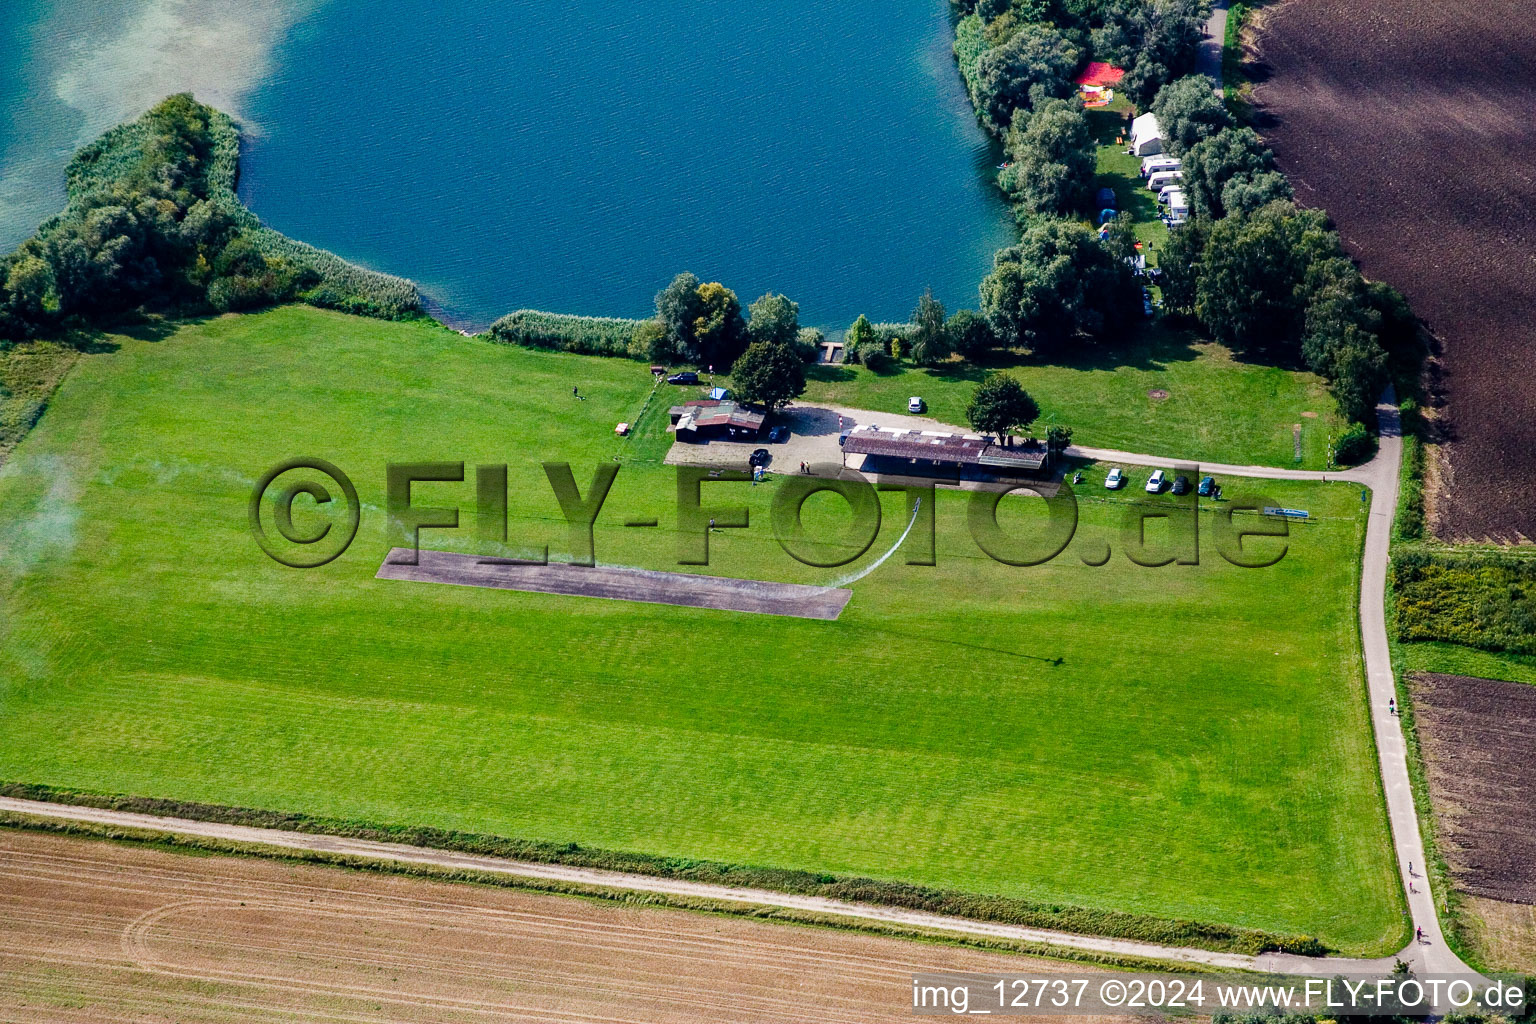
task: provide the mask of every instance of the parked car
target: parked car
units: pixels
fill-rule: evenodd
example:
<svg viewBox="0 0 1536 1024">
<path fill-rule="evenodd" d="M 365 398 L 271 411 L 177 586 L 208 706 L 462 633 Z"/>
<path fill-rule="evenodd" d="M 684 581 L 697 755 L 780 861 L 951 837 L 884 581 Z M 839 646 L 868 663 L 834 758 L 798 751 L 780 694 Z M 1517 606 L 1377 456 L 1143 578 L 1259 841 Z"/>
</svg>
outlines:
<svg viewBox="0 0 1536 1024">
<path fill-rule="evenodd" d="M 791 431 L 787 426 L 779 425 L 770 429 L 768 438 L 771 443 L 786 443 L 790 437 Z"/>
<path fill-rule="evenodd" d="M 1207 475 L 1200 480 L 1197 491 L 1199 496 L 1206 497 L 1213 497 L 1216 491 L 1216 482 L 1214 477 Z"/>
<path fill-rule="evenodd" d="M 674 385 L 695 385 L 699 383 L 699 375 L 695 372 L 687 371 L 674 374 L 667 377 L 667 383 Z"/>
<path fill-rule="evenodd" d="M 1176 496 L 1181 496 L 1187 494 L 1190 488 L 1190 482 L 1188 477 L 1184 475 L 1179 475 L 1174 478 L 1171 490 L 1172 494 Z"/>
<path fill-rule="evenodd" d="M 913 396 L 909 398 L 908 407 L 909 413 L 923 413 L 926 409 L 926 404 L 921 396 Z"/>
<path fill-rule="evenodd" d="M 767 465 L 771 459 L 771 455 L 767 448 L 758 448 L 753 451 L 749 457 L 749 465 L 754 467 Z"/>
<path fill-rule="evenodd" d="M 1116 466 L 1111 469 L 1106 477 L 1104 486 L 1108 489 L 1113 490 L 1119 489 L 1125 485 L 1126 481 L 1125 475 L 1120 467 Z"/>
<path fill-rule="evenodd" d="M 1165 482 L 1165 476 L 1163 471 L 1160 469 L 1153 472 L 1148 481 L 1145 487 L 1146 493 L 1156 494 L 1160 494 Z"/>
</svg>

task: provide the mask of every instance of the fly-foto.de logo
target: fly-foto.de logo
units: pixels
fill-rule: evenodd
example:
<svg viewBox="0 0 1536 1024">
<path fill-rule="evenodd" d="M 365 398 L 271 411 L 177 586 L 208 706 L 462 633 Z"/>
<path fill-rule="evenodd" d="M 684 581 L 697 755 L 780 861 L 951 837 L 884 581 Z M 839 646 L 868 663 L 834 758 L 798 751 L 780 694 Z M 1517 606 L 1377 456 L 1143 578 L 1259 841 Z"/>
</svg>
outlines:
<svg viewBox="0 0 1536 1024">
<path fill-rule="evenodd" d="M 938 501 L 963 503 L 966 531 L 978 549 L 999 563 L 1023 567 L 1045 564 L 1063 555 L 1078 534 L 1080 500 L 1068 480 L 977 483 L 909 478 L 876 480 L 834 463 L 807 466 L 804 473 L 770 476 L 769 529 L 783 552 L 804 565 L 829 568 L 850 564 L 868 552 L 880 534 L 883 519 L 881 491 L 905 494 L 899 543 L 907 565 L 935 566 Z M 1203 515 L 1220 558 L 1237 567 L 1260 568 L 1276 565 L 1288 551 L 1290 511 L 1267 497 L 1249 494 L 1205 502 L 1194 493 L 1120 502 L 1119 547 L 1129 562 L 1146 567 L 1199 564 Z M 334 464 L 319 458 L 296 458 L 277 464 L 258 481 L 247 506 L 252 537 L 271 558 L 293 568 L 316 568 L 337 559 L 356 538 L 363 508 L 353 481 Z M 465 462 L 400 462 L 384 466 L 386 528 L 392 544 L 419 552 L 424 531 L 460 529 L 461 509 L 414 501 L 415 484 L 462 484 L 473 501 L 475 530 L 486 564 L 548 564 L 548 545 L 523 544 L 509 534 L 508 464 L 480 464 L 467 471 Z M 679 466 L 675 470 L 676 499 L 669 530 L 676 535 L 676 564 L 699 567 L 710 563 L 710 538 L 716 531 L 753 529 L 751 511 L 731 485 L 755 486 L 761 478 L 742 470 Z M 583 489 L 569 462 L 543 462 L 541 466 L 569 532 L 570 565 L 597 566 L 596 529 L 622 465 L 598 463 Z M 832 494 L 847 505 L 846 526 L 831 538 L 807 528 L 804 506 L 816 494 Z M 999 506 L 1012 495 L 1037 503 L 1043 512 L 1022 525 L 1003 525 Z M 1114 555 L 1108 540 L 1080 545 L 1076 555 L 1085 566 L 1105 566 Z M 663 527 L 659 516 L 627 516 L 609 509 L 613 521 L 638 530 Z M 1282 542 L 1249 542 L 1249 538 L 1280 538 Z M 1198 466 L 1180 467 L 1178 471 L 1198 475 Z M 1149 525 L 1155 523 L 1156 542 L 1149 540 Z M 296 521 L 296 507 L 311 513 Z"/>
</svg>

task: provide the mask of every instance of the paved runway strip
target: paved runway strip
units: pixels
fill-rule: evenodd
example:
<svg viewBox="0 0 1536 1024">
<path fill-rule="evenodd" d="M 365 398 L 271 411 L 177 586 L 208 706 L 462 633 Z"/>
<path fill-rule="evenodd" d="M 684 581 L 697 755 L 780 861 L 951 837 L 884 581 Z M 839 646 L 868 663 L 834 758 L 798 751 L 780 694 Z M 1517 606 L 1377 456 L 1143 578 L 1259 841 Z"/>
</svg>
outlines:
<svg viewBox="0 0 1536 1024">
<path fill-rule="evenodd" d="M 484 564 L 474 555 L 420 550 L 418 564 L 405 564 L 411 549 L 393 548 L 376 574 L 376 578 L 457 585 L 684 606 L 835 621 L 852 595 L 852 590 L 607 566 L 586 567 L 563 564 Z"/>
</svg>

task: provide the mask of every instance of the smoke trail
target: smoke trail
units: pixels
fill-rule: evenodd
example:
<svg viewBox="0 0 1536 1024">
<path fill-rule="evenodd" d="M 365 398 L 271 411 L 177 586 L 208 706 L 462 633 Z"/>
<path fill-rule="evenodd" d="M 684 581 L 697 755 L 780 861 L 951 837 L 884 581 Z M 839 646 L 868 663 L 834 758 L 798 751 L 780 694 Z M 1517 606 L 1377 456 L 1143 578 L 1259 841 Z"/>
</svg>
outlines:
<svg viewBox="0 0 1536 1024">
<path fill-rule="evenodd" d="M 892 547 L 873 563 L 863 569 L 834 581 L 826 585 L 825 589 L 833 589 L 846 586 L 860 580 L 878 568 L 903 544 L 915 524 L 920 507 L 921 499 L 914 501 L 912 517 L 901 536 Z"/>
</svg>

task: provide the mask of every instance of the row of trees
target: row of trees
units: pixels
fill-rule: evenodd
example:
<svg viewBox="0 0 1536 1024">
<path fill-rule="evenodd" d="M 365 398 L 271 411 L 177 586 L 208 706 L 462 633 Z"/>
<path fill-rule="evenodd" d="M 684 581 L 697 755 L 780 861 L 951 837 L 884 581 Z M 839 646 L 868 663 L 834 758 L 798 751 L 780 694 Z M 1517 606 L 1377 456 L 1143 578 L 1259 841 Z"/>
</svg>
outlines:
<svg viewBox="0 0 1536 1024">
<path fill-rule="evenodd" d="M 291 243 L 262 227 L 232 193 L 238 157 L 238 133 L 228 117 L 183 94 L 167 98 L 134 122 L 114 128 L 76 153 L 67 170 L 68 205 L 15 251 L 0 258 L 0 339 L 12 340 L 55 333 L 71 323 L 87 324 L 140 307 L 223 311 L 249 308 L 313 294 L 318 303 L 384 316 L 412 315 L 420 308 L 415 289 L 400 279 L 364 273 L 318 250 Z"/>
<path fill-rule="evenodd" d="M 1183 184 L 1191 204 L 1192 221 L 1171 235 L 1160 257 L 1165 309 L 1197 319 L 1214 337 L 1237 350 L 1279 362 L 1299 360 L 1326 379 L 1345 417 L 1366 422 L 1395 364 L 1411 369 L 1422 355 L 1416 321 L 1401 295 L 1385 284 L 1364 281 L 1323 212 L 1296 208 L 1290 185 L 1276 167 L 1273 155 L 1252 129 L 1237 127 L 1201 75 L 1164 87 L 1153 104 L 1167 150 L 1182 157 Z"/>
</svg>

